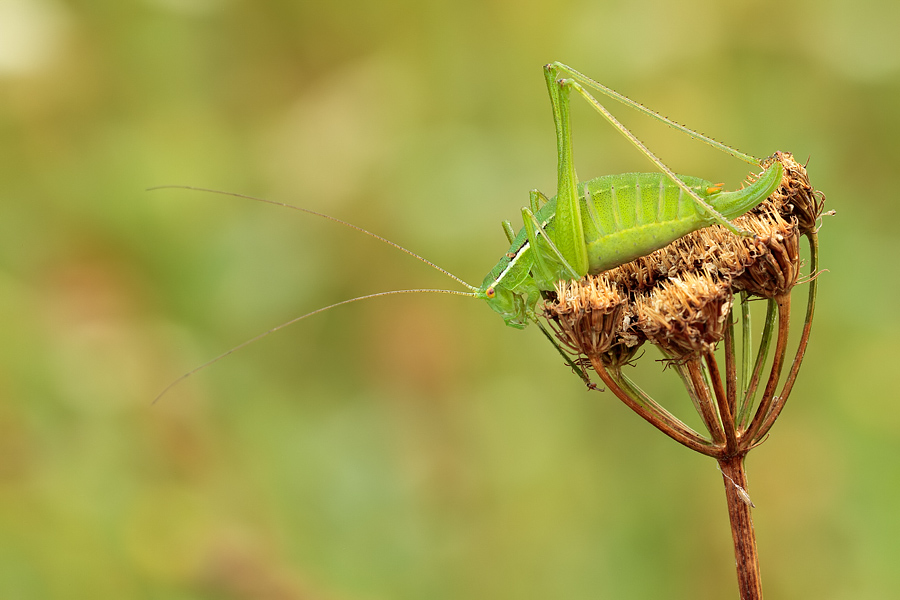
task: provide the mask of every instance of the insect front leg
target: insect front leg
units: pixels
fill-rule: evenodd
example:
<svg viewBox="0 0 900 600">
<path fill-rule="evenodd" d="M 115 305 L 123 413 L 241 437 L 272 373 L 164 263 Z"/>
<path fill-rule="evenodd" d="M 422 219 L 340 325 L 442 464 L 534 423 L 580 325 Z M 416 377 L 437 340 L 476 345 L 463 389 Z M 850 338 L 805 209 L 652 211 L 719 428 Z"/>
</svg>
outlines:
<svg viewBox="0 0 900 600">
<path fill-rule="evenodd" d="M 506 220 L 502 222 L 502 226 L 509 243 L 511 244 L 515 241 L 516 233 L 512 227 L 510 221 Z"/>
<path fill-rule="evenodd" d="M 585 369 L 578 365 L 566 351 L 562 347 L 556 339 L 540 321 L 534 320 L 544 335 L 550 342 L 562 357 L 570 368 L 581 378 L 590 391 L 598 389 L 596 385 L 591 380 Z"/>
<path fill-rule="evenodd" d="M 529 208 L 523 206 L 522 211 L 523 220 L 531 254 L 533 261 L 532 274 L 539 288 L 543 290 L 552 290 L 556 282 L 563 279 L 577 279 L 583 276 L 575 271 L 552 240 Z"/>
<path fill-rule="evenodd" d="M 550 200 L 543 193 L 536 189 L 530 191 L 529 195 L 530 203 L 530 207 L 533 213 L 537 213 L 543 204 L 545 204 Z"/>
</svg>

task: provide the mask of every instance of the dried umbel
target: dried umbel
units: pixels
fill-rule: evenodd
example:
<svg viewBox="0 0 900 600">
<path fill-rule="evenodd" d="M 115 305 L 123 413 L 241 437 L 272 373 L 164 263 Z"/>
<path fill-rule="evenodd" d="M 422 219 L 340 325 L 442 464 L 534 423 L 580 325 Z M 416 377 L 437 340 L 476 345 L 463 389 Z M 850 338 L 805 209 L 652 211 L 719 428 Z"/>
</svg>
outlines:
<svg viewBox="0 0 900 600">
<path fill-rule="evenodd" d="M 805 167 L 796 162 L 790 153 L 778 152 L 762 164 L 766 166 L 775 160 L 780 161 L 784 169 L 782 184 L 770 197 L 767 202 L 771 204 L 776 211 L 788 218 L 792 217 L 796 219 L 800 233 L 804 235 L 815 232 L 818 226 L 818 221 L 821 215 L 825 198 L 823 194 L 811 186 Z"/>
<path fill-rule="evenodd" d="M 744 271 L 736 276 L 733 281 L 734 289 L 746 292 L 764 298 L 773 298 L 787 294 L 797 282 L 800 274 L 800 234 L 797 220 L 793 217 L 791 222 L 785 221 L 778 212 L 769 212 L 760 215 L 748 223 L 748 229 L 755 234 L 759 253 L 754 261 L 747 265 Z"/>
<path fill-rule="evenodd" d="M 639 296 L 635 300 L 635 311 L 639 326 L 649 340 L 675 359 L 682 360 L 710 350 L 725 337 L 726 321 L 730 314 L 733 301 L 732 292 L 728 283 L 717 280 L 708 273 L 685 272 L 679 277 L 662 282 L 648 294 Z"/>
<path fill-rule="evenodd" d="M 696 450 L 720 458 L 745 453 L 766 434 L 782 408 L 795 379 L 806 347 L 814 306 L 817 260 L 817 224 L 825 197 L 811 187 L 804 167 L 788 153 L 777 153 L 765 162 L 780 161 L 785 172 L 780 187 L 763 203 L 734 222 L 755 236 L 738 238 L 719 225 L 696 231 L 649 255 L 603 273 L 557 286 L 556 295 L 545 303 L 544 314 L 562 344 L 575 355 L 574 364 L 590 364 L 609 388 L 650 422 L 680 442 Z M 622 373 L 621 367 L 635 356 L 636 351 L 647 340 L 675 365 L 708 430 L 708 437 L 690 429 L 645 394 Z M 781 393 L 775 394 L 785 360 L 790 319 L 790 293 L 798 282 L 801 268 L 800 237 L 806 235 L 810 246 L 810 298 L 799 346 Z M 750 334 L 748 300 L 759 297 L 769 303 L 769 314 L 755 355 L 749 347 Z M 741 357 L 743 378 L 738 389 L 733 308 L 738 295 L 741 299 L 744 350 Z M 773 336 L 775 340 L 773 363 L 758 404 L 755 399 Z M 714 348 L 725 340 L 725 372 L 723 381 Z"/>
<path fill-rule="evenodd" d="M 782 182 L 769 198 L 755 209 L 735 220 L 736 226 L 754 235 L 738 238 L 720 225 L 696 231 L 649 255 L 603 273 L 560 285 L 544 304 L 544 315 L 564 347 L 576 355 L 568 361 L 593 388 L 585 371 L 589 365 L 609 390 L 646 421 L 679 443 L 717 460 L 726 490 L 741 597 L 747 600 L 761 598 L 762 593 L 747 481 L 743 464 L 745 455 L 765 438 L 784 406 L 795 381 L 808 343 L 815 303 L 818 249 L 817 228 L 825 196 L 811 188 L 805 169 L 788 153 L 777 153 L 763 164 L 779 161 L 783 168 Z M 623 370 L 646 341 L 657 347 L 680 378 L 707 432 L 702 434 L 685 424 L 641 389 Z M 778 387 L 786 361 L 791 317 L 791 292 L 797 285 L 801 269 L 800 236 L 809 241 L 809 295 L 800 340 L 780 392 Z M 749 302 L 753 299 L 767 303 L 767 313 L 756 351 L 752 350 Z M 741 316 L 741 353 L 736 350 L 735 322 Z"/>
<path fill-rule="evenodd" d="M 559 281 L 556 287 L 557 302 L 548 305 L 544 308 L 557 327 L 558 337 L 565 347 L 577 354 L 590 355 L 602 355 L 608 351 L 615 340 L 616 333 L 623 329 L 623 316 L 626 299 L 614 282 L 600 278 L 586 278 L 575 282 Z"/>
</svg>

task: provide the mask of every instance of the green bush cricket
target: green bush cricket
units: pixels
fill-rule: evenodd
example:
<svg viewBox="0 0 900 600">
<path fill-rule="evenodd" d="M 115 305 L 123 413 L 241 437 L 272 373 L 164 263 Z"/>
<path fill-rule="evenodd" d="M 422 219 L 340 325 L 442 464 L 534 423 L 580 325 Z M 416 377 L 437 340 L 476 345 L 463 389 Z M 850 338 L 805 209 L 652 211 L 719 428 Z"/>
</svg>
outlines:
<svg viewBox="0 0 900 600">
<path fill-rule="evenodd" d="M 521 328 L 535 319 L 534 309 L 543 291 L 551 291 L 558 280 L 580 278 L 588 274 L 596 274 L 650 253 L 695 230 L 717 223 L 741 234 L 728 220 L 741 215 L 765 200 L 781 183 L 782 167 L 776 161 L 751 185 L 735 192 L 723 192 L 720 186 L 698 178 L 677 176 L 604 108 L 583 86 L 588 86 L 752 164 L 759 165 L 760 161 L 677 124 L 560 63 L 553 63 L 544 67 L 555 121 L 558 151 L 558 195 L 539 208 L 540 199 L 545 199 L 537 190 L 531 191 L 531 205 L 522 209 L 524 228 L 513 238 L 508 222 L 503 225 L 512 245 L 507 253 L 488 275 L 477 292 L 510 326 Z M 659 168 L 660 173 L 636 173 L 602 176 L 580 184 L 575 176 L 569 115 L 569 92 L 576 90 Z M 572 78 L 560 79 L 560 74 L 568 74 Z"/>
<path fill-rule="evenodd" d="M 329 305 L 281 324 L 237 346 L 180 377 L 159 394 L 158 399 L 181 380 L 262 337 L 298 321 L 337 306 L 379 296 L 404 293 L 440 292 L 484 299 L 512 327 L 522 329 L 530 322 L 537 324 L 571 366 L 587 381 L 586 377 L 538 321 L 535 310 L 544 293 L 552 291 L 558 280 L 572 280 L 605 271 L 650 253 L 695 230 L 718 223 L 738 235 L 746 235 L 730 222 L 764 201 L 781 183 L 783 172 L 781 164 L 774 160 L 751 185 L 730 193 L 722 190 L 722 186 L 699 178 L 676 175 L 605 108 L 587 89 L 603 94 L 752 165 L 761 166 L 762 161 L 676 123 L 557 61 L 544 67 L 556 130 L 558 161 L 556 197 L 548 198 L 536 189 L 530 193 L 530 206 L 522 208 L 523 228 L 516 234 L 508 220 L 502 223 L 511 247 L 485 278 L 479 289 L 418 255 L 378 235 L 344 221 L 305 208 L 228 192 L 216 192 L 284 206 L 331 220 L 381 240 L 430 265 L 467 287 L 471 292 L 426 289 L 398 290 L 367 295 Z M 658 172 L 605 175 L 580 183 L 575 174 L 568 98 L 574 89 L 657 167 Z M 186 188 L 214 192 L 201 188 Z"/>
</svg>

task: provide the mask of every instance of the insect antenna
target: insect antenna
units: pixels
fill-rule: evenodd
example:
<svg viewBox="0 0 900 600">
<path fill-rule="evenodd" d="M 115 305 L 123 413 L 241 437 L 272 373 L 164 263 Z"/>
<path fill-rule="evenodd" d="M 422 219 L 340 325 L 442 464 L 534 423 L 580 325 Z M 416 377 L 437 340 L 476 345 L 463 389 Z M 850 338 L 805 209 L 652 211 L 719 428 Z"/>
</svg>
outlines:
<svg viewBox="0 0 900 600">
<path fill-rule="evenodd" d="M 204 192 L 229 196 L 262 202 L 295 210 L 323 218 L 342 225 L 360 232 L 391 246 L 411 256 L 448 276 L 473 292 L 478 291 L 478 288 L 474 287 L 455 275 L 419 255 L 396 243 L 381 236 L 356 225 L 317 211 L 290 204 L 243 194 L 193 186 L 177 185 L 164 185 L 148 188 L 147 191 L 151 191 L 163 189 L 179 189 Z"/>
<path fill-rule="evenodd" d="M 170 390 L 187 378 L 239 350 L 275 332 L 299 321 L 339 306 L 363 300 L 389 295 L 419 293 L 440 293 L 472 297 L 478 297 L 476 293 L 479 289 L 421 256 L 392 241 L 358 226 L 323 213 L 290 204 L 242 194 L 192 186 L 174 185 L 148 187 L 148 191 L 163 189 L 180 189 L 205 192 L 252 200 L 292 209 L 326 219 L 356 230 L 391 246 L 413 257 L 446 275 L 472 291 L 470 292 L 439 289 L 412 289 L 387 291 L 360 296 L 345 300 L 323 307 L 280 324 L 236 346 L 191 370 L 173 381 L 160 392 L 153 400 L 153 405 Z"/>
<path fill-rule="evenodd" d="M 454 290 L 432 289 L 407 289 L 405 290 L 393 290 L 365 295 L 341 301 L 315 310 L 275 326 L 262 333 L 235 346 L 225 352 L 206 362 L 177 378 L 164 388 L 154 399 L 151 404 L 155 404 L 160 399 L 171 389 L 192 375 L 200 371 L 239 350 L 277 331 L 304 319 L 343 305 L 359 301 L 378 297 L 401 294 L 422 293 L 439 293 L 477 298 L 476 293 L 463 292 Z"/>
</svg>

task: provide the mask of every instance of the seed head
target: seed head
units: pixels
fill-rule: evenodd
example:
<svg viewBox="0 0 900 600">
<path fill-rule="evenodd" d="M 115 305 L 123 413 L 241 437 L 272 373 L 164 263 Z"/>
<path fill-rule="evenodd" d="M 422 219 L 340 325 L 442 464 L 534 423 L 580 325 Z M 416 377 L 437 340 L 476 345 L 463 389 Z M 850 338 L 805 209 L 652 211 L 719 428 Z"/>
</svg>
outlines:
<svg viewBox="0 0 900 600">
<path fill-rule="evenodd" d="M 586 277 L 580 280 L 571 282 L 561 281 L 556 284 L 556 300 L 545 303 L 544 314 L 552 326 L 561 342 L 576 354 L 596 356 L 607 352 L 616 340 L 616 334 L 623 329 L 623 318 L 626 300 L 615 283 L 601 277 Z"/>
<path fill-rule="evenodd" d="M 773 194 L 756 208 L 735 220 L 735 226 L 753 233 L 755 237 L 739 237 L 718 225 L 695 231 L 648 255 L 597 275 L 589 275 L 578 282 L 559 282 L 554 299 L 545 303 L 545 315 L 564 346 L 580 357 L 599 357 L 607 367 L 617 368 L 631 360 L 639 347 L 648 340 L 678 360 L 695 357 L 722 339 L 735 292 L 742 291 L 765 298 L 772 298 L 789 293 L 798 280 L 800 268 L 799 237 L 813 226 L 821 212 L 823 196 L 811 188 L 805 169 L 790 154 L 779 152 L 763 162 L 764 169 L 779 160 L 785 170 L 782 182 Z M 760 176 L 750 175 L 748 184 Z"/>
<path fill-rule="evenodd" d="M 758 217 L 749 224 L 750 230 L 757 235 L 756 242 L 757 254 L 754 261 L 740 274 L 733 280 L 734 290 L 742 290 L 764 298 L 774 298 L 788 293 L 798 280 L 800 270 L 799 237 L 798 218 L 792 216 L 790 222 L 784 220 L 778 213 L 773 211 Z"/>
<path fill-rule="evenodd" d="M 778 152 L 764 162 L 766 168 L 778 160 L 785 173 L 776 191 L 757 207 L 733 221 L 737 227 L 754 235 L 740 238 L 719 224 L 695 231 L 650 254 L 597 275 L 589 275 L 576 282 L 560 282 L 544 303 L 544 315 L 564 347 L 576 356 L 569 364 L 579 367 L 585 380 L 587 367 L 593 368 L 609 390 L 654 426 L 685 446 L 717 458 L 744 453 L 764 439 L 788 396 L 807 345 L 815 298 L 815 281 L 811 282 L 808 308 L 797 353 L 780 393 L 777 389 L 779 374 L 785 363 L 786 343 L 790 327 L 790 303 L 785 301 L 800 276 L 799 240 L 802 235 L 809 239 L 811 267 L 814 271 L 818 255 L 817 224 L 825 197 L 811 187 L 804 167 L 795 162 L 791 154 Z M 645 341 L 651 342 L 676 364 L 687 391 L 710 436 L 704 437 L 687 427 L 621 372 Z M 762 361 L 747 375 L 746 393 L 737 397 L 737 354 L 734 342 L 724 344 L 724 369 L 719 368 L 714 347 L 730 333 L 734 294 L 740 292 L 769 299 L 769 309 L 777 321 L 766 322 L 758 352 L 747 349 L 750 359 L 775 340 L 769 377 L 762 375 Z M 758 383 L 767 381 L 755 409 Z M 751 183 L 760 177 L 755 174 L 747 179 Z"/>
<path fill-rule="evenodd" d="M 729 283 L 715 278 L 708 273 L 687 273 L 677 278 L 673 278 L 661 284 L 648 295 L 637 298 L 635 302 L 635 312 L 638 319 L 638 326 L 650 341 L 678 361 L 693 357 L 711 348 L 724 337 L 727 318 L 732 306 L 733 298 Z"/>
<path fill-rule="evenodd" d="M 804 235 L 816 229 L 818 220 L 822 213 L 825 197 L 823 193 L 814 189 L 810 183 L 805 167 L 796 162 L 790 153 L 782 152 L 777 152 L 772 156 L 762 163 L 766 168 L 774 161 L 781 162 L 784 172 L 781 186 L 771 195 L 768 201 L 785 219 L 796 218 L 800 234 Z"/>
</svg>

